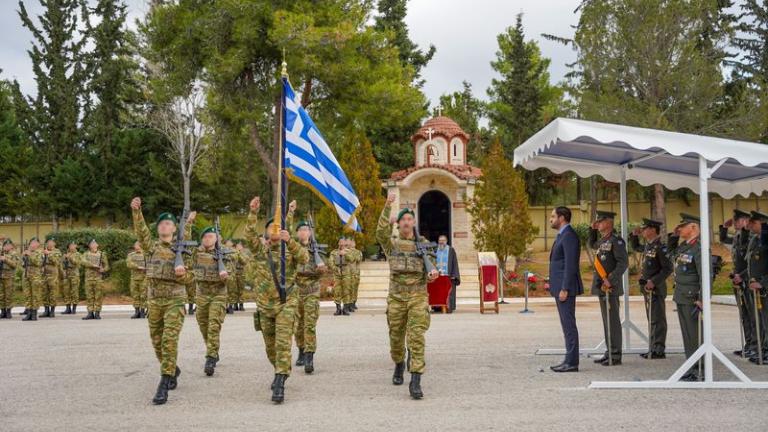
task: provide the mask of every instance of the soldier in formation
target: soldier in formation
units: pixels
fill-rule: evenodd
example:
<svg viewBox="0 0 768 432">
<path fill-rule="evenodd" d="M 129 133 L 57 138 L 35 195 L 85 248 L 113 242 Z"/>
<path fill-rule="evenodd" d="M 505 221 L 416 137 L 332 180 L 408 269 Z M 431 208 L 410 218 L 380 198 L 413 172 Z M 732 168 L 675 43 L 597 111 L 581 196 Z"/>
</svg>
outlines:
<svg viewBox="0 0 768 432">
<path fill-rule="evenodd" d="M 15 250 L 13 242 L 8 238 L 3 238 L 1 243 L 2 247 L 0 251 L 0 319 L 12 319 L 11 309 L 13 305 L 14 281 L 16 270 L 19 265 L 21 260 L 18 254 Z"/>
<path fill-rule="evenodd" d="M 348 240 L 348 246 L 350 250 L 350 257 L 354 257 L 354 260 L 350 263 L 352 276 L 352 285 L 350 302 L 348 310 L 355 312 L 358 309 L 356 303 L 358 298 L 358 294 L 360 281 L 360 264 L 363 259 L 363 253 L 356 248 L 356 240 L 351 236 Z"/>
<path fill-rule="evenodd" d="M 146 318 L 147 301 L 146 296 L 146 283 L 147 259 L 142 250 L 141 245 L 138 241 L 134 243 L 133 250 L 128 255 L 126 259 L 126 264 L 130 272 L 130 292 L 133 300 L 134 314 L 130 317 L 133 319 Z"/>
<path fill-rule="evenodd" d="M 45 247 L 42 251 L 43 256 L 42 271 L 41 300 L 44 307 L 44 311 L 41 317 L 55 318 L 56 299 L 59 289 L 59 270 L 62 253 L 56 247 L 55 239 L 51 238 L 46 241 Z"/>
<path fill-rule="evenodd" d="M 338 248 L 331 252 L 329 260 L 330 267 L 333 271 L 334 280 L 333 291 L 333 297 L 336 308 L 335 316 L 348 315 L 354 311 L 352 303 L 355 275 L 355 270 L 359 262 L 362 258 L 362 254 L 358 251 L 350 247 L 350 241 L 343 237 L 339 239 Z"/>
<path fill-rule="evenodd" d="M 750 362 L 762 365 L 768 364 L 768 336 L 766 331 L 768 327 L 768 310 L 766 304 L 768 292 L 768 214 L 756 211 L 752 211 L 749 226 L 752 235 L 746 252 L 748 265 L 747 272 L 747 278 L 748 288 L 752 291 L 753 303 L 753 314 L 754 324 L 753 331 L 756 339 L 755 348 L 749 357 Z"/>
<path fill-rule="evenodd" d="M 104 278 L 109 269 L 109 264 L 108 259 L 105 253 L 99 249 L 98 243 L 95 239 L 91 239 L 88 243 L 88 249 L 80 255 L 80 263 L 84 270 L 84 284 L 86 299 L 87 315 L 81 319 L 86 320 L 101 319 L 100 313 L 102 308 L 104 289 Z"/>
<path fill-rule="evenodd" d="M 231 314 L 235 311 L 244 311 L 243 295 L 245 284 L 245 268 L 248 262 L 245 255 L 241 251 L 237 249 L 233 241 L 230 238 L 225 245 L 227 249 L 231 251 L 227 258 L 233 263 L 233 277 L 229 278 L 228 283 L 228 298 L 227 313 Z"/>
<path fill-rule="evenodd" d="M 37 321 L 38 317 L 38 310 L 41 303 L 41 299 L 43 280 L 43 254 L 40 249 L 40 242 L 35 236 L 28 241 L 27 249 L 22 252 L 22 264 L 23 268 L 22 281 L 23 289 L 26 300 L 26 305 L 25 316 L 21 321 Z"/>
<path fill-rule="evenodd" d="M 299 291 L 298 296 L 297 323 L 295 337 L 297 346 L 299 350 L 299 354 L 296 364 L 298 366 L 304 366 L 305 373 L 310 374 L 314 371 L 314 355 L 317 347 L 316 327 L 319 315 L 320 277 L 328 270 L 318 250 L 312 250 L 307 263 L 297 264 L 296 277 L 296 285 Z M 313 235 L 311 226 L 305 220 L 297 224 L 296 229 L 297 237 L 301 246 L 309 251 L 311 247 L 310 240 Z"/>
<path fill-rule="evenodd" d="M 74 242 L 69 242 L 66 253 L 62 256 L 61 273 L 61 285 L 62 300 L 66 307 L 62 314 L 76 314 L 76 310 L 79 299 L 80 271 L 80 255 L 77 249 L 77 244 Z"/>
</svg>

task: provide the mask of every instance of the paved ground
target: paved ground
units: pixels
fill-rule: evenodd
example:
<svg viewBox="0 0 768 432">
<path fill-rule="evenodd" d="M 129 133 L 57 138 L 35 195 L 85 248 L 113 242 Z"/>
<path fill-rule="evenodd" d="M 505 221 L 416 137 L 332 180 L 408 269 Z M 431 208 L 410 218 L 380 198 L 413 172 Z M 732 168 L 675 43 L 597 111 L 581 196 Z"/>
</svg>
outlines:
<svg viewBox="0 0 768 432">
<path fill-rule="evenodd" d="M 181 383 L 166 406 L 157 407 L 150 404 L 158 378 L 158 368 L 151 349 L 145 321 L 128 319 L 128 312 L 107 312 L 100 322 L 64 317 L 30 323 L 0 320 L 0 430 L 121 430 L 184 431 L 243 430 L 254 431 L 439 430 L 672 430 L 759 430 L 758 421 L 765 421 L 767 391 L 725 390 L 587 390 L 590 380 L 665 379 L 682 361 L 682 355 L 651 362 L 627 355 L 624 365 L 610 369 L 582 360 L 582 373 L 561 375 L 549 372 L 547 367 L 560 359 L 532 355 L 537 347 L 560 347 L 562 340 L 554 307 L 536 302 L 534 314 L 519 314 L 520 304 L 507 305 L 500 315 L 478 315 L 476 307 L 465 306 L 455 315 L 433 315 L 427 350 L 428 371 L 423 380 L 425 400 L 411 401 L 406 388 L 390 385 L 391 365 L 388 354 L 385 316 L 381 308 L 362 310 L 352 317 L 333 317 L 324 309 L 319 325 L 320 352 L 316 356 L 317 371 L 311 377 L 298 370 L 287 382 L 287 402 L 279 407 L 269 402 L 272 373 L 264 354 L 261 338 L 253 331 L 251 313 L 228 316 L 224 326 L 221 360 L 215 376 L 207 379 L 202 372 L 204 349 L 194 318 L 186 321 L 180 346 Z M 736 309 L 720 305 L 714 307 L 715 343 L 731 352 L 737 343 Z M 582 347 L 593 346 L 601 340 L 598 306 L 592 302 L 578 305 Z M 737 361 L 752 379 L 768 380 L 768 369 Z M 670 345 L 680 345 L 677 320 L 670 320 Z M 632 302 L 633 312 L 642 317 L 641 303 Z"/>
</svg>

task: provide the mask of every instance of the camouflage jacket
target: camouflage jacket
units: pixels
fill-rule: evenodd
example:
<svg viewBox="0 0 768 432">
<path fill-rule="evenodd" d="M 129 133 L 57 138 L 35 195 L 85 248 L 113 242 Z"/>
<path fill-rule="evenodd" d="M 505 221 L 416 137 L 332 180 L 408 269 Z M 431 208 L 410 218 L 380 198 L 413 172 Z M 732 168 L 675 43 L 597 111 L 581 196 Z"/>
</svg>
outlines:
<svg viewBox="0 0 768 432">
<path fill-rule="evenodd" d="M 308 255 L 308 259 L 306 263 L 297 265 L 297 272 L 295 280 L 296 284 L 299 288 L 302 295 L 318 293 L 320 287 L 319 282 L 322 275 L 313 257 Z M 310 245 L 301 243 L 301 246 L 307 250 Z M 324 264 L 328 265 L 325 259 L 320 255 Z"/>
<path fill-rule="evenodd" d="M 248 215 L 248 220 L 245 230 L 245 238 L 253 255 L 253 259 L 247 271 L 246 279 L 253 282 L 255 288 L 257 305 L 261 308 L 268 309 L 273 308 L 280 303 L 279 294 L 274 282 L 269 262 L 270 257 L 279 280 L 281 260 L 280 253 L 280 242 L 268 246 L 263 243 L 261 234 L 263 227 L 260 227 L 257 214 L 252 212 Z M 287 242 L 286 249 L 285 271 L 286 279 L 286 290 L 289 295 L 297 295 L 297 290 L 293 289 L 295 280 L 297 267 L 308 262 L 309 258 L 308 251 L 292 238 Z"/>
<path fill-rule="evenodd" d="M 328 261 L 329 268 L 332 270 L 335 277 L 347 277 L 352 275 L 353 263 L 355 258 L 350 249 L 345 249 L 345 254 L 341 255 L 341 249 L 336 249 L 331 252 Z"/>
<path fill-rule="evenodd" d="M 0 252 L 0 256 L 4 256 L 5 260 L 0 263 L 2 268 L 0 271 L 0 279 L 13 279 L 15 274 L 16 268 L 21 264 L 21 257 L 16 251 L 12 250 L 7 252 Z"/>
<path fill-rule="evenodd" d="M 96 280 L 102 278 L 102 274 L 107 272 L 109 269 L 109 263 L 106 254 L 102 251 L 92 252 L 88 250 L 79 255 L 79 261 L 85 272 L 85 280 Z"/>
<path fill-rule="evenodd" d="M 76 252 L 68 252 L 63 255 L 61 268 L 63 273 L 62 276 L 64 278 L 72 278 L 76 277 L 79 278 L 80 262 L 80 253 Z"/>
<path fill-rule="evenodd" d="M 197 286 L 197 295 L 227 295 L 227 280 L 223 280 L 219 274 L 217 260 L 214 252 L 214 248 L 207 249 L 201 245 L 193 251 L 192 264 L 195 279 Z M 229 259 L 224 259 L 224 265 L 226 270 L 231 278 L 235 277 L 235 266 L 233 260 Z M 236 252 L 227 256 L 231 257 L 238 254 Z"/>
<path fill-rule="evenodd" d="M 29 252 L 29 255 L 25 257 L 22 255 L 22 264 L 23 266 L 26 257 L 26 267 L 24 270 L 24 276 L 28 278 L 36 278 L 41 277 L 43 273 L 42 269 L 44 256 L 41 249 L 38 248 L 37 250 Z"/>
<path fill-rule="evenodd" d="M 147 263 L 147 259 L 143 252 L 131 251 L 127 256 L 126 261 L 126 265 L 130 272 L 132 280 L 143 280 L 146 275 Z"/>
<path fill-rule="evenodd" d="M 44 266 L 43 273 L 44 277 L 52 279 L 58 279 L 59 275 L 59 268 L 61 264 L 62 258 L 62 254 L 60 250 L 55 248 L 47 253 L 47 257 L 43 252 L 44 260 Z"/>
</svg>

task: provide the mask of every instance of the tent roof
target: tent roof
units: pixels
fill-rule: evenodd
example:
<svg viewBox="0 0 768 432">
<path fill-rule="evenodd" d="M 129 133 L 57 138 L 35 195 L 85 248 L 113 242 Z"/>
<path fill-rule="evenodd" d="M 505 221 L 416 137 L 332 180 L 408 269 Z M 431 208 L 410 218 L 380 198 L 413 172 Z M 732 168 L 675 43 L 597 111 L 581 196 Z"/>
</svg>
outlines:
<svg viewBox="0 0 768 432">
<path fill-rule="evenodd" d="M 710 167 L 719 161 L 726 160 L 713 174 L 709 181 L 709 190 L 728 199 L 736 195 L 747 197 L 752 193 L 759 194 L 768 189 L 768 145 L 727 139 L 563 118 L 558 118 L 545 127 L 516 149 L 514 153 L 514 165 L 528 169 L 547 168 L 556 173 L 571 171 L 582 177 L 599 175 L 612 182 L 619 182 L 621 178 L 621 167 L 626 166 L 626 178 L 647 186 L 659 183 L 671 189 L 689 188 L 698 193 L 699 186 L 698 155 L 711 162 Z"/>
</svg>

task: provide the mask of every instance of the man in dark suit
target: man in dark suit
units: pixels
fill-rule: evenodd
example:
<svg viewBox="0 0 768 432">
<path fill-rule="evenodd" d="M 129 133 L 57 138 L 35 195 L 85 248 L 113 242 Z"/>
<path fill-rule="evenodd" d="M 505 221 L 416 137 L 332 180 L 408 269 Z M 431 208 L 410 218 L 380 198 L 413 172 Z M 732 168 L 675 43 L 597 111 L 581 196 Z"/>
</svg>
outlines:
<svg viewBox="0 0 768 432">
<path fill-rule="evenodd" d="M 579 363 L 579 339 L 575 316 L 576 295 L 583 294 L 584 290 L 580 274 L 579 263 L 581 248 L 580 241 L 575 231 L 570 225 L 571 217 L 571 211 L 566 207 L 557 207 L 552 212 L 549 220 L 551 228 L 557 230 L 558 234 L 552 247 L 550 256 L 549 287 L 550 293 L 555 299 L 565 340 L 566 354 L 564 361 L 560 364 L 549 368 L 555 372 L 577 372 Z"/>
</svg>

